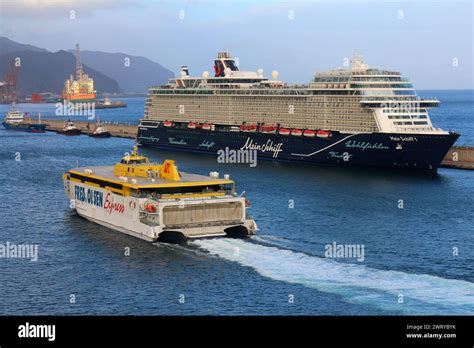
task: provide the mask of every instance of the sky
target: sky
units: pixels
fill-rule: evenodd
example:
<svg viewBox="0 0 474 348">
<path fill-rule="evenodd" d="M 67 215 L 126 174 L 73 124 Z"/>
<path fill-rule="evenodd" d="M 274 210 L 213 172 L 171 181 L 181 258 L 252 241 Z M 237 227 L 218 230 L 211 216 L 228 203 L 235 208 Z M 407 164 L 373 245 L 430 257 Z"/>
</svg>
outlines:
<svg viewBox="0 0 474 348">
<path fill-rule="evenodd" d="M 474 89 L 474 51 L 473 46 L 474 16 L 472 0 L 408 0 L 404 1 L 314 0 L 279 1 L 261 0 L 173 0 L 163 1 L 143 0 L 0 0 L 0 35 L 22 43 L 27 43 L 54 51 L 73 48 L 76 42 L 80 43 L 81 49 L 123 53 L 143 56 L 159 63 L 177 74 L 181 65 L 188 65 L 191 75 L 201 75 L 204 70 L 212 71 L 213 60 L 218 51 L 226 50 L 239 59 L 240 69 L 253 71 L 264 68 L 264 74 L 269 77 L 273 69 L 278 71 L 280 80 L 292 83 L 305 83 L 311 80 L 315 72 L 340 67 L 357 49 L 370 67 L 400 71 L 412 80 L 416 89 Z"/>
</svg>

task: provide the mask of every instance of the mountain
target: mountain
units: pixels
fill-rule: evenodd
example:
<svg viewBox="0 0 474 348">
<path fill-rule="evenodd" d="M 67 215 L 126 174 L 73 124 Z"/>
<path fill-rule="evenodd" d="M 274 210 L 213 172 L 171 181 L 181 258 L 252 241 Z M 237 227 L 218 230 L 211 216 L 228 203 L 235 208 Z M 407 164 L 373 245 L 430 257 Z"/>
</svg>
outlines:
<svg viewBox="0 0 474 348">
<path fill-rule="evenodd" d="M 81 51 L 81 61 L 88 66 L 101 72 L 108 76 L 113 77 L 118 83 L 122 91 L 126 93 L 147 93 L 148 87 L 167 83 L 168 78 L 174 77 L 173 72 L 165 68 L 159 64 L 141 56 L 133 56 L 122 53 L 109 53 L 97 51 Z"/>
<path fill-rule="evenodd" d="M 81 61 L 84 67 L 84 71 L 94 79 L 94 85 L 99 95 L 103 93 L 122 93 L 139 94 L 146 93 L 149 86 L 158 85 L 166 83 L 167 79 L 174 76 L 172 72 L 159 64 L 141 56 L 134 56 L 123 53 L 110 53 L 94 51 L 81 51 Z M 4 79 L 11 63 L 12 58 L 18 56 L 22 58 L 17 89 L 21 95 L 29 94 L 33 92 L 48 92 L 61 93 L 64 82 L 71 74 L 75 74 L 75 58 L 72 51 L 60 51 L 53 53 L 35 46 L 19 43 L 4 37 L 0 37 L 0 82 Z"/>
<path fill-rule="evenodd" d="M 27 51 L 47 52 L 47 50 L 34 46 L 27 44 L 22 44 L 11 40 L 5 37 L 0 36 L 0 55 L 1 55 L 13 52 Z"/>
<path fill-rule="evenodd" d="M 0 80 L 3 80 L 10 66 L 12 60 L 18 56 L 21 60 L 21 64 L 17 84 L 17 92 L 21 95 L 29 95 L 35 92 L 46 92 L 61 93 L 65 81 L 71 74 L 75 75 L 75 68 L 76 64 L 74 55 L 69 52 L 63 51 L 59 51 L 54 53 L 46 51 L 35 51 L 27 50 L 19 52 L 12 52 L 0 55 Z M 121 89 L 116 81 L 100 72 L 83 64 L 83 71 L 90 75 L 94 80 L 94 86 L 98 93 L 120 93 Z"/>
</svg>

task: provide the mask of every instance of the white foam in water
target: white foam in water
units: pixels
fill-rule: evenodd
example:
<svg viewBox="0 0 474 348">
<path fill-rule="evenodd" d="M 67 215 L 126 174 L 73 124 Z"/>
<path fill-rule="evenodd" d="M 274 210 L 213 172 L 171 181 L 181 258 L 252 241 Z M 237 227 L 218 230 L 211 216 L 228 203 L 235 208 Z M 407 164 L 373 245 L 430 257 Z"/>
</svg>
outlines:
<svg viewBox="0 0 474 348">
<path fill-rule="evenodd" d="M 360 264 L 349 264 L 274 247 L 261 245 L 242 240 L 232 239 L 213 239 L 211 240 L 197 240 L 192 243 L 214 255 L 252 268 L 260 274 L 271 279 L 302 285 L 325 292 L 339 294 L 348 302 L 371 305 L 395 312 L 399 311 L 412 314 L 474 314 L 474 283 L 461 280 L 447 279 L 435 276 L 382 270 L 367 267 Z M 403 294 L 403 304 L 397 303 L 399 294 Z"/>
</svg>

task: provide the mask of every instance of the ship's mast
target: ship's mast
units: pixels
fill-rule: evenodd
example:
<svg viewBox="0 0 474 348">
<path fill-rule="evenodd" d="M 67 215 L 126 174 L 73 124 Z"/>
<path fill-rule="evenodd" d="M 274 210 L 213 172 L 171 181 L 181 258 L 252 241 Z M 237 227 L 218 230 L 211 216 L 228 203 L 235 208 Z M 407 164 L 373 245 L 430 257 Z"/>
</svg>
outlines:
<svg viewBox="0 0 474 348">
<path fill-rule="evenodd" d="M 80 61 L 80 50 L 79 43 L 77 43 L 76 46 L 76 54 L 75 52 L 76 60 L 76 79 L 77 81 L 81 81 L 83 77 L 83 70 L 82 65 Z"/>
<path fill-rule="evenodd" d="M 360 53 L 356 50 L 354 53 L 354 55 L 351 61 L 352 63 L 352 65 L 351 70 L 366 70 L 369 68 L 367 64 L 365 64 Z"/>
</svg>

